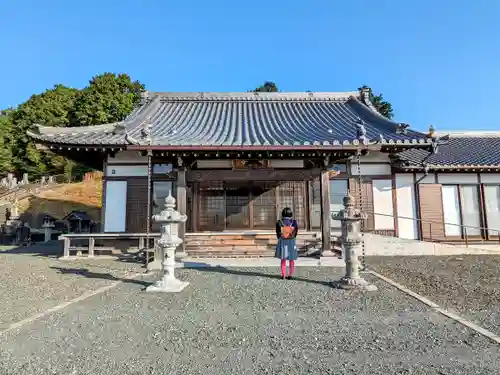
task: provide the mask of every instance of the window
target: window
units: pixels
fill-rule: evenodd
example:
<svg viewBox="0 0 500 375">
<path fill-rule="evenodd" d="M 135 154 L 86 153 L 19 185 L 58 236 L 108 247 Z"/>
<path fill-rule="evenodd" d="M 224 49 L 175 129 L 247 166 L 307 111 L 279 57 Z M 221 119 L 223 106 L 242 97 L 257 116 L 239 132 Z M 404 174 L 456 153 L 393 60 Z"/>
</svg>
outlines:
<svg viewBox="0 0 500 375">
<path fill-rule="evenodd" d="M 445 236 L 461 236 L 461 219 L 458 186 L 452 185 L 443 185 L 442 188 L 443 206 L 445 229 Z"/>
<path fill-rule="evenodd" d="M 494 186 L 484 185 L 484 194 L 485 210 L 489 236 L 499 236 L 500 226 L 500 186 Z"/>
<path fill-rule="evenodd" d="M 481 224 L 478 185 L 443 185 L 442 188 L 445 231 L 445 236 L 461 236 L 466 233 L 469 236 L 481 236 Z"/>
<path fill-rule="evenodd" d="M 465 233 L 469 236 L 481 236 L 481 228 L 480 207 L 478 186 L 474 185 L 464 185 L 460 187 L 461 204 L 462 218 L 462 225 L 463 223 Z"/>
<path fill-rule="evenodd" d="M 334 220 L 331 219 L 331 214 L 336 213 L 343 209 L 344 209 L 343 203 L 343 199 L 348 193 L 348 180 L 340 180 L 334 179 L 329 181 L 330 206 L 330 224 L 331 228 L 340 228 L 341 224 L 340 221 Z"/>
<path fill-rule="evenodd" d="M 172 181 L 154 181 L 152 188 L 153 193 L 152 202 L 152 215 L 159 214 L 164 209 L 165 199 L 170 193 L 174 195 L 172 188 L 173 186 Z M 157 223 L 152 220 L 152 232 L 159 232 L 161 225 Z"/>
<path fill-rule="evenodd" d="M 155 174 L 166 174 L 172 172 L 172 164 L 154 164 L 152 169 L 152 173 Z"/>
</svg>

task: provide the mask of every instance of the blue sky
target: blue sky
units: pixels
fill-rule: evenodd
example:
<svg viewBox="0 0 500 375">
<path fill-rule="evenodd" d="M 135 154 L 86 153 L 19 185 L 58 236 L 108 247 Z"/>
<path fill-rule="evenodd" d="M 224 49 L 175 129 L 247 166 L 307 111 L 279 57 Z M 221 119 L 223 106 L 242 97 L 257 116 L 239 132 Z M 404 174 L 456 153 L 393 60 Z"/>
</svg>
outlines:
<svg viewBox="0 0 500 375">
<path fill-rule="evenodd" d="M 246 91 L 268 80 L 275 81 L 281 91 L 351 91 L 364 84 L 383 94 L 393 104 L 397 120 L 410 123 L 415 129 L 424 130 L 433 123 L 437 130 L 494 130 L 499 128 L 498 91 L 500 87 L 500 49 L 498 21 L 500 0 L 425 0 L 413 1 L 391 0 L 322 0 L 300 1 L 294 0 L 212 1 L 194 0 L 99 0 L 72 1 L 52 0 L 0 0 L 0 71 L 1 77 L 0 108 L 16 105 L 57 83 L 82 88 L 93 75 L 106 71 L 127 73 L 144 83 L 151 91 Z"/>
</svg>

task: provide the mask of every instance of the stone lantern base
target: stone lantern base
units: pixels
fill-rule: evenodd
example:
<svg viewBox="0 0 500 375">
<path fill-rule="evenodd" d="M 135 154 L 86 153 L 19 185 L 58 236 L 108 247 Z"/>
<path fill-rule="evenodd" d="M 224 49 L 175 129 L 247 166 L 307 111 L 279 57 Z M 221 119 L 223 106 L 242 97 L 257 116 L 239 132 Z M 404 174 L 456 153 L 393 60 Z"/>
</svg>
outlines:
<svg viewBox="0 0 500 375">
<path fill-rule="evenodd" d="M 375 291 L 379 289 L 376 286 L 367 282 L 364 278 L 359 277 L 355 278 L 351 278 L 344 276 L 339 280 L 334 282 L 333 285 L 338 288 L 343 289 L 350 290 L 371 291 Z"/>
<path fill-rule="evenodd" d="M 147 287 L 145 292 L 156 292 L 173 293 L 180 292 L 188 286 L 189 282 L 184 281 L 174 278 L 164 278 Z"/>
</svg>

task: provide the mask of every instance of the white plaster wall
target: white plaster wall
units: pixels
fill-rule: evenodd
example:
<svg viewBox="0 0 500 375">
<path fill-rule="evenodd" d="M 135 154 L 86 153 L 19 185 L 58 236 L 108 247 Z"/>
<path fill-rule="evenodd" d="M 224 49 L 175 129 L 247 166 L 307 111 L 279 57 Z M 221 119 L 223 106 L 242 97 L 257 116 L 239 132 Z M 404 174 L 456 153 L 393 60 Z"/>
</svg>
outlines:
<svg viewBox="0 0 500 375">
<path fill-rule="evenodd" d="M 405 239 L 418 239 L 417 206 L 413 174 L 396 174 L 395 177 L 398 224 L 398 237 Z"/>
<path fill-rule="evenodd" d="M 392 183 L 391 179 L 377 179 L 372 181 L 374 215 L 374 226 L 376 230 L 394 230 L 394 209 L 393 204 Z"/>
<path fill-rule="evenodd" d="M 127 181 L 106 181 L 104 217 L 104 232 L 125 232 L 126 228 L 126 216 L 127 194 Z"/>
<path fill-rule="evenodd" d="M 478 177 L 476 173 L 438 173 L 438 183 L 443 184 L 478 184 Z"/>
<path fill-rule="evenodd" d="M 111 177 L 148 177 L 148 165 L 109 165 L 106 167 L 106 171 L 105 175 Z"/>
<path fill-rule="evenodd" d="M 458 194 L 458 189 L 454 186 L 442 186 L 441 188 L 442 192 L 443 212 L 445 227 L 445 236 L 461 236 L 461 219 L 459 203 Z"/>
<path fill-rule="evenodd" d="M 147 156 L 141 156 L 139 152 L 137 151 L 122 151 L 116 153 L 115 157 L 108 156 L 107 161 L 110 164 L 131 163 L 140 164 L 147 164 Z"/>
<path fill-rule="evenodd" d="M 360 169 L 362 175 L 391 175 L 392 171 L 388 154 L 379 152 L 372 152 L 365 156 L 360 156 Z M 350 173 L 355 176 L 358 174 L 358 170 L 357 161 L 355 157 L 351 162 L 351 166 Z"/>
<path fill-rule="evenodd" d="M 360 166 L 361 174 L 366 176 L 371 175 L 391 175 L 391 168 L 390 164 L 378 164 L 375 163 L 371 164 L 361 164 Z M 356 176 L 358 175 L 358 167 L 355 161 L 351 165 L 351 175 Z"/>
<path fill-rule="evenodd" d="M 304 166 L 304 161 L 302 160 L 287 160 L 277 159 L 274 159 L 270 160 L 270 166 L 273 168 L 303 168 Z"/>
<path fill-rule="evenodd" d="M 430 173 L 426 176 L 424 173 L 416 173 L 416 182 L 419 184 L 435 184 L 436 182 L 436 176 L 434 173 Z"/>
<path fill-rule="evenodd" d="M 370 152 L 368 155 L 364 156 L 360 156 L 360 162 L 363 163 L 390 163 L 390 159 L 388 154 L 387 153 L 377 152 Z"/>
<path fill-rule="evenodd" d="M 202 169 L 225 169 L 232 168 L 232 160 L 226 159 L 222 159 L 224 160 L 198 160 L 196 164 L 197 168 Z"/>
<path fill-rule="evenodd" d="M 500 186 L 500 173 L 480 173 L 480 183 L 486 184 L 490 183 L 491 184 L 499 184 Z"/>
</svg>

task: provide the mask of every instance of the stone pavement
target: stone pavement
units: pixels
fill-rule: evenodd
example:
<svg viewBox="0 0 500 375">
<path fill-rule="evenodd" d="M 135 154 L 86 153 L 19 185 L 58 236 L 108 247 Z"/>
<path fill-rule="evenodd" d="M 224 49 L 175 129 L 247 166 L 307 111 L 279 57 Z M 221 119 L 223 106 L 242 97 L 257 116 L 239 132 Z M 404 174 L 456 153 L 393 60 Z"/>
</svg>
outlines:
<svg viewBox="0 0 500 375">
<path fill-rule="evenodd" d="M 121 374 L 363 374 L 498 374 L 500 352 L 497 345 L 467 328 L 433 311 L 378 279 L 372 280 L 380 289 L 376 292 L 364 294 L 333 289 L 328 282 L 341 276 L 341 269 L 325 267 L 297 267 L 297 279 L 284 281 L 277 277 L 278 268 L 212 268 L 178 269 L 178 277 L 191 282 L 190 286 L 180 294 L 170 295 L 147 294 L 143 290 L 152 276 L 131 280 L 0 335 L 0 374 Z M 59 284 L 70 283 L 95 290 L 95 284 L 114 282 L 132 271 L 121 263 L 109 264 L 99 270 L 96 265 L 43 259 L 44 267 L 37 258 L 24 255 L 0 255 L 0 266 L 25 263 L 24 275 L 47 272 Z M 48 304 L 41 298 L 37 299 L 29 294 L 30 303 L 47 309 Z M 58 284 L 50 284 L 62 294 Z M 15 317 L 30 315 L 27 311 Z M 3 307 L 5 293 L 1 295 Z M 27 286 L 28 281 L 18 283 Z"/>
<path fill-rule="evenodd" d="M 428 256 L 412 257 L 367 257 L 367 263 L 370 268 L 404 285 L 413 291 L 430 299 L 444 308 L 458 313 L 477 324 L 500 335 L 500 255 L 456 255 L 437 257 Z"/>
</svg>

